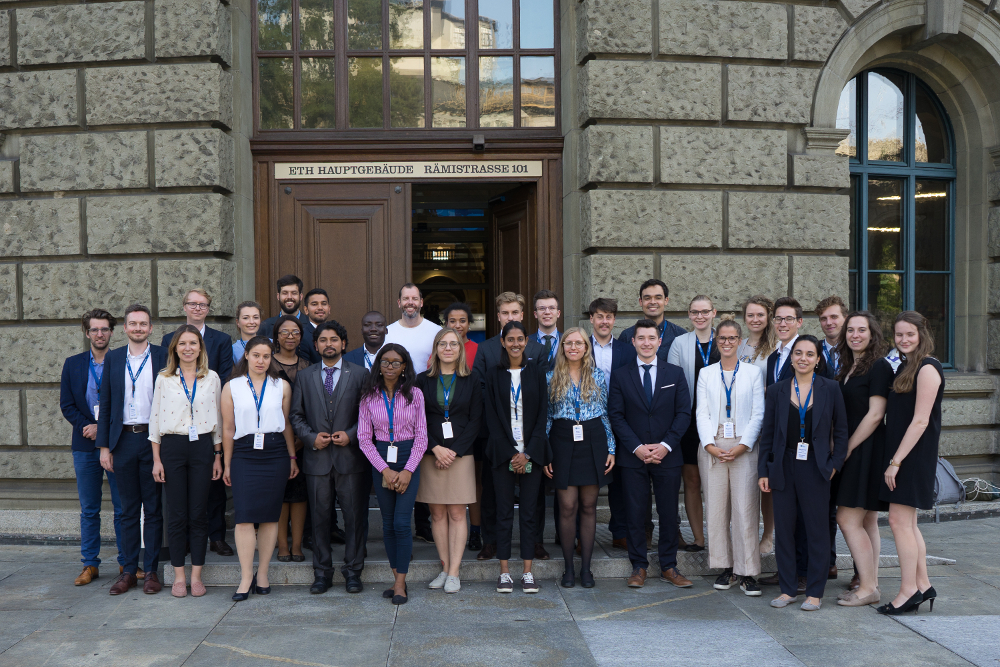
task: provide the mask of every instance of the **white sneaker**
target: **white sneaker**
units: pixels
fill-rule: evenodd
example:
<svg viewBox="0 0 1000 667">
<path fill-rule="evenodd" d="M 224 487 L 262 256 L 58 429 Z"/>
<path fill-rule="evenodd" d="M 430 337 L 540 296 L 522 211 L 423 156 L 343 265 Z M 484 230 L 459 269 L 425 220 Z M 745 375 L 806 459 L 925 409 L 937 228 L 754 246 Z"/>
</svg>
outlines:
<svg viewBox="0 0 1000 667">
<path fill-rule="evenodd" d="M 535 581 L 531 572 L 525 572 L 521 577 L 522 591 L 525 593 L 537 593 L 539 590 L 539 586 Z"/>
<path fill-rule="evenodd" d="M 444 587 L 448 577 L 447 572 L 443 571 L 427 585 L 429 589 L 440 589 Z"/>
<path fill-rule="evenodd" d="M 459 592 L 461 589 L 461 585 L 459 577 L 448 576 L 446 581 L 444 585 L 444 592 L 450 594 Z"/>
</svg>

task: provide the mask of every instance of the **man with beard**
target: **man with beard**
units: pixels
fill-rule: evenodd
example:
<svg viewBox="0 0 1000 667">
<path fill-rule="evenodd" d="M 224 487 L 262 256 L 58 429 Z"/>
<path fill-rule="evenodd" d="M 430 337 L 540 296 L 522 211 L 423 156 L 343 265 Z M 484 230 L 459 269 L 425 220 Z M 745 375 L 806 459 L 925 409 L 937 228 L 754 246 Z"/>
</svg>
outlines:
<svg viewBox="0 0 1000 667">
<path fill-rule="evenodd" d="M 363 367 L 366 371 L 370 372 L 377 352 L 381 349 L 385 342 L 387 332 L 386 317 L 378 311 L 371 311 L 364 316 L 361 322 L 363 345 L 343 355 L 345 360 Z"/>
<path fill-rule="evenodd" d="M 84 314 L 82 321 L 83 332 L 90 342 L 90 350 L 67 358 L 62 369 L 60 397 L 61 412 L 72 426 L 72 452 L 80 505 L 81 551 L 83 570 L 73 583 L 78 586 L 85 585 L 99 577 L 99 565 L 102 488 L 105 473 L 108 480 L 114 512 L 114 522 L 120 572 L 125 561 L 121 541 L 121 515 L 122 509 L 114 473 L 103 469 L 100 463 L 100 452 L 96 445 L 99 394 L 104 370 L 104 361 L 117 320 L 104 309 L 94 309 Z"/>
<path fill-rule="evenodd" d="M 300 311 L 303 281 L 294 275 L 288 274 L 278 279 L 276 283 L 277 289 L 277 297 L 280 309 L 279 314 L 265 320 L 259 327 L 258 335 L 272 338 L 273 329 L 278 319 L 284 315 L 296 317 L 301 319 L 303 315 Z"/>
<path fill-rule="evenodd" d="M 347 328 L 332 320 L 321 324 L 315 330 L 313 341 L 322 361 L 299 372 L 295 383 L 289 419 L 297 436 L 304 442 L 302 468 L 306 476 L 312 524 L 314 580 L 309 593 L 323 594 L 332 586 L 333 571 L 330 535 L 331 519 L 336 510 L 333 486 L 337 488 L 337 495 L 344 518 L 346 531 L 344 564 L 341 569 L 348 593 L 360 593 L 363 589 L 360 577 L 363 569 L 367 526 L 368 502 L 372 481 L 370 464 L 359 448 L 357 430 L 361 389 L 366 373 L 365 369 L 341 358 L 347 342 Z"/>
</svg>

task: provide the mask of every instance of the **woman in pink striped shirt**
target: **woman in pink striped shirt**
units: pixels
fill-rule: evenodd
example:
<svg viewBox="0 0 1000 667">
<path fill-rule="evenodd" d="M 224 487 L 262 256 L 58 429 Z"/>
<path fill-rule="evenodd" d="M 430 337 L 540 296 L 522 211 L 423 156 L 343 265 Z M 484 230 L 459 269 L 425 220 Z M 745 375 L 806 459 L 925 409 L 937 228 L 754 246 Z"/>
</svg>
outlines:
<svg viewBox="0 0 1000 667">
<path fill-rule="evenodd" d="M 360 447 L 373 466 L 373 481 L 383 521 L 384 543 L 395 579 L 393 587 L 383 592 L 383 597 L 390 598 L 395 605 L 405 604 L 408 600 L 405 580 L 412 552 L 411 518 L 419 483 L 419 465 L 427 447 L 427 433 L 423 394 L 414 386 L 416 377 L 410 357 L 403 346 L 389 343 L 378 352 L 362 392 L 357 434 Z"/>
</svg>

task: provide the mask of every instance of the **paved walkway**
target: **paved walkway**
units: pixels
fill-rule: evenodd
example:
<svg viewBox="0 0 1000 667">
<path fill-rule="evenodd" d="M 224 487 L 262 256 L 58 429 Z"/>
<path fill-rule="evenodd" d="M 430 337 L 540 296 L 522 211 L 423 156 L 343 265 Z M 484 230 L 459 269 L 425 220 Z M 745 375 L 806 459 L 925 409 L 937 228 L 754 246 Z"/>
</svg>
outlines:
<svg viewBox="0 0 1000 667">
<path fill-rule="evenodd" d="M 539 595 L 498 595 L 488 582 L 472 582 L 452 597 L 414 584 L 408 604 L 396 609 L 380 596 L 383 585 L 368 584 L 363 595 L 348 596 L 340 582 L 324 596 L 311 596 L 303 586 L 278 586 L 270 596 L 232 604 L 229 589 L 213 586 L 204 598 L 173 599 L 167 591 L 153 597 L 134 592 L 117 598 L 106 595 L 112 579 L 110 567 L 99 581 L 82 588 L 71 585 L 80 568 L 76 547 L 0 546 L 0 667 L 57 666 L 235 665 L 390 666 L 622 665 L 632 667 L 671 665 L 936 665 L 998 665 L 1000 653 L 1000 518 L 921 526 L 931 554 L 955 559 L 957 564 L 930 568 L 939 595 L 934 611 L 897 620 L 877 615 L 873 608 L 838 608 L 834 602 L 848 575 L 829 585 L 822 611 L 807 614 L 793 607 L 778 611 L 767 606 L 773 589 L 760 598 L 747 598 L 736 588 L 722 592 L 712 589 L 713 576 L 696 577 L 693 589 L 680 590 L 652 578 L 643 590 L 628 590 L 620 579 L 601 579 L 595 589 L 561 589 L 552 579 L 544 580 Z M 890 596 L 898 588 L 898 570 L 883 568 L 881 586 Z"/>
</svg>

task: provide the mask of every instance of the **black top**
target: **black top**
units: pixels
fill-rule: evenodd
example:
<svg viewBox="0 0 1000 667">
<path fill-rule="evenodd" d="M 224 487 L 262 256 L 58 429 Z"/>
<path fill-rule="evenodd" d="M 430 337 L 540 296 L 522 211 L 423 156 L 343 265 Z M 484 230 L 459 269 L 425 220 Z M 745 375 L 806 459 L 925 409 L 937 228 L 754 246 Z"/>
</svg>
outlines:
<svg viewBox="0 0 1000 667">
<path fill-rule="evenodd" d="M 505 368 L 495 366 L 487 370 L 485 385 L 485 415 L 487 424 L 488 438 L 485 454 L 493 467 L 506 466 L 517 453 L 516 445 L 511 426 L 511 373 Z M 552 459 L 546 433 L 548 394 L 545 368 L 535 363 L 528 363 L 522 367 L 520 376 L 523 413 L 523 433 L 524 451 L 536 465 L 545 465 Z"/>
<path fill-rule="evenodd" d="M 721 357 L 713 336 L 712 340 L 707 343 L 702 343 L 696 339 L 694 375 L 693 385 L 690 389 L 692 400 L 691 413 L 692 417 L 688 428 L 681 441 L 682 448 L 686 445 L 690 447 L 692 443 L 696 446 L 700 445 L 696 419 L 697 409 L 697 383 L 700 372 L 705 366 L 702 355 L 707 351 L 709 355 L 709 365 L 720 362 Z"/>
<path fill-rule="evenodd" d="M 785 456 L 795 459 L 797 455 L 797 451 L 798 443 L 803 440 L 800 436 L 800 415 L 798 406 L 790 402 L 787 427 Z M 813 410 L 811 404 L 806 412 L 805 419 L 805 433 L 804 442 L 808 443 L 812 443 L 812 418 Z"/>
<path fill-rule="evenodd" d="M 888 509 L 887 503 L 879 502 L 879 490 L 884 469 L 882 465 L 884 448 L 885 428 L 883 420 L 868 438 L 854 449 L 845 461 L 841 474 L 836 504 L 840 506 L 861 508 L 870 511 L 883 511 Z M 869 400 L 871 396 L 888 397 L 894 379 L 892 367 L 885 358 L 878 358 L 868 372 L 862 375 L 853 375 L 840 385 L 846 408 L 849 437 L 854 434 L 869 411 Z"/>
<path fill-rule="evenodd" d="M 479 380 L 472 374 L 465 377 L 453 376 L 454 380 L 449 397 L 449 420 L 452 425 L 453 438 L 444 439 L 442 425 L 445 420 L 443 407 L 438 400 L 441 378 L 438 374 L 431 378 L 425 370 L 417 376 L 416 385 L 423 393 L 427 425 L 428 442 L 426 455 L 434 456 L 430 449 L 436 446 L 442 446 L 452 450 L 459 457 L 472 453 L 472 446 L 478 436 L 483 412 L 483 401 Z"/>
</svg>

